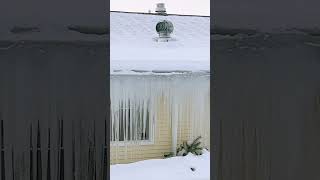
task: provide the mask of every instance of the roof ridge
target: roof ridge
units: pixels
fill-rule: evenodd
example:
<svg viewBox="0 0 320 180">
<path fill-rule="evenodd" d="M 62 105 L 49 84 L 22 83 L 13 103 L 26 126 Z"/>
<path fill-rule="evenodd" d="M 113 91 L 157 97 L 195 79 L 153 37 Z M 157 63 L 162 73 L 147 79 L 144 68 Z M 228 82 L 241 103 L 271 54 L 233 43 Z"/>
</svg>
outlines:
<svg viewBox="0 0 320 180">
<path fill-rule="evenodd" d="M 122 13 L 135 14 L 139 14 L 150 15 L 165 16 L 184 16 L 199 17 L 209 17 L 210 19 L 210 16 L 202 15 L 196 15 L 180 14 L 164 14 L 166 15 L 154 13 L 140 12 L 135 12 L 119 11 L 111 11 L 109 12 L 116 13 Z"/>
</svg>

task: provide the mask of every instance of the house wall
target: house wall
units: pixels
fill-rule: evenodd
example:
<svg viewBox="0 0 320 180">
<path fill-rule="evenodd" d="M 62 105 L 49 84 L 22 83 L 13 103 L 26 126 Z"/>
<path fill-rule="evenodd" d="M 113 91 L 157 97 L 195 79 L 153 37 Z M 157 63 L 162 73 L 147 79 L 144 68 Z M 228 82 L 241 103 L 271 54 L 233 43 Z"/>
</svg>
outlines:
<svg viewBox="0 0 320 180">
<path fill-rule="evenodd" d="M 122 98 L 127 95 L 118 94 L 119 92 L 126 91 L 130 88 L 130 92 L 134 92 L 133 94 L 137 95 L 141 98 L 144 98 L 144 92 L 156 103 L 151 107 L 155 108 L 155 117 L 154 141 L 149 143 L 147 142 L 142 144 L 138 142 L 135 142 L 131 144 L 113 144 L 111 141 L 111 151 L 110 156 L 111 164 L 118 164 L 134 162 L 149 159 L 159 159 L 163 158 L 165 153 L 172 152 L 175 147 L 174 143 L 172 141 L 172 127 L 170 123 L 177 122 L 177 128 L 176 132 L 177 138 L 177 147 L 184 141 L 192 140 L 201 134 L 202 138 L 201 141 L 204 147 L 209 148 L 210 144 L 210 127 L 209 123 L 210 119 L 210 104 L 209 77 L 189 77 L 185 79 L 181 77 L 175 77 L 174 80 L 169 80 L 168 77 L 138 77 L 120 76 L 112 78 L 111 85 L 112 89 L 111 93 L 114 101 L 116 102 L 118 98 Z M 145 88 L 145 84 L 154 89 L 151 90 L 154 94 L 150 94 L 148 88 Z M 142 82 L 140 78 L 144 78 Z M 159 88 L 165 88 L 160 90 Z"/>
<path fill-rule="evenodd" d="M 172 131 L 170 117 L 170 112 L 167 101 L 162 96 L 159 101 L 159 112 L 157 116 L 156 128 L 154 136 L 154 141 L 152 144 L 138 145 L 133 145 L 121 146 L 111 145 L 111 155 L 110 153 L 111 164 L 118 164 L 129 163 L 149 159 L 163 158 L 164 154 L 172 151 Z M 190 121 L 182 121 L 181 127 L 179 124 L 178 133 L 178 144 L 180 144 L 184 141 L 188 140 L 191 134 L 191 130 L 189 127 L 191 123 Z M 187 114 L 185 114 L 183 118 L 187 118 Z"/>
</svg>

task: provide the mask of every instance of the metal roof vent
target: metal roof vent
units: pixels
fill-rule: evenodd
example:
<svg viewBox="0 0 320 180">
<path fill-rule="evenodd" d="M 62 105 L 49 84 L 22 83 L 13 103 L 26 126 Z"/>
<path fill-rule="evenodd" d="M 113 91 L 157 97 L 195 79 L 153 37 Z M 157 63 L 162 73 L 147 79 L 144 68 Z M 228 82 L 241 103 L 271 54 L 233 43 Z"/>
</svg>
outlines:
<svg viewBox="0 0 320 180">
<path fill-rule="evenodd" d="M 156 26 L 156 30 L 159 35 L 159 38 L 157 40 L 161 42 L 167 42 L 171 40 L 170 34 L 173 32 L 174 28 L 173 23 L 169 21 L 165 20 L 158 22 Z"/>
<path fill-rule="evenodd" d="M 166 13 L 165 3 L 157 3 L 157 6 L 155 11 L 158 15 L 159 14 L 165 15 Z"/>
</svg>

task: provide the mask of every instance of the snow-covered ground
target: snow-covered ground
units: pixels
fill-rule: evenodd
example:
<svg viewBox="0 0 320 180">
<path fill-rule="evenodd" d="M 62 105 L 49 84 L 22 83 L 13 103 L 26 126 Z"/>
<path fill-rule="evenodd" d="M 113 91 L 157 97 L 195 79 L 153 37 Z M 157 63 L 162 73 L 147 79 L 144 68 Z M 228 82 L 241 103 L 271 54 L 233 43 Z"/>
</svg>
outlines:
<svg viewBox="0 0 320 180">
<path fill-rule="evenodd" d="M 182 16 L 172 15 L 164 16 L 145 14 L 111 12 L 110 17 L 110 70 L 111 74 L 132 74 L 133 70 L 153 72 L 151 71 L 210 71 L 210 17 L 188 16 Z M 174 26 L 174 30 L 172 34 L 174 41 L 164 42 L 157 42 L 153 39 L 158 37 L 158 35 L 155 28 L 157 23 L 163 20 L 168 20 L 172 22 Z"/>
<path fill-rule="evenodd" d="M 123 164 L 111 165 L 110 172 L 110 180 L 130 180 L 128 179 L 136 180 L 210 180 L 210 152 L 204 150 L 203 154 L 199 156 L 194 155 L 190 153 L 185 157 L 179 156 L 166 159 L 155 159 L 142 161 L 134 163 L 127 164 Z M 194 168 L 194 171 L 190 170 Z"/>
</svg>

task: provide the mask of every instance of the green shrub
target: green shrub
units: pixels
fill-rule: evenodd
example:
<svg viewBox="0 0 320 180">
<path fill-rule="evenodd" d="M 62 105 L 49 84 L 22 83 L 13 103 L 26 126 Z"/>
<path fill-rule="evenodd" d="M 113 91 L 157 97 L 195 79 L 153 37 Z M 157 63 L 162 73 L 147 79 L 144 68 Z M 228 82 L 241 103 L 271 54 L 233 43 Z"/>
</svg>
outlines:
<svg viewBox="0 0 320 180">
<path fill-rule="evenodd" d="M 180 145 L 177 149 L 177 156 L 185 156 L 189 153 L 191 153 L 195 155 L 200 155 L 202 154 L 202 150 L 203 148 L 199 145 L 201 145 L 200 138 L 201 140 L 201 136 L 198 137 L 191 143 L 190 144 L 186 141 L 182 142 L 184 143 Z"/>
<path fill-rule="evenodd" d="M 201 155 L 202 153 L 203 147 L 201 147 L 201 141 L 200 143 L 201 136 L 198 136 L 193 142 L 189 143 L 186 141 L 185 141 L 177 148 L 176 153 L 177 156 L 185 156 L 189 153 L 191 153 L 195 155 Z M 174 156 L 174 153 L 170 152 L 164 154 L 164 158 L 169 158 Z"/>
</svg>

